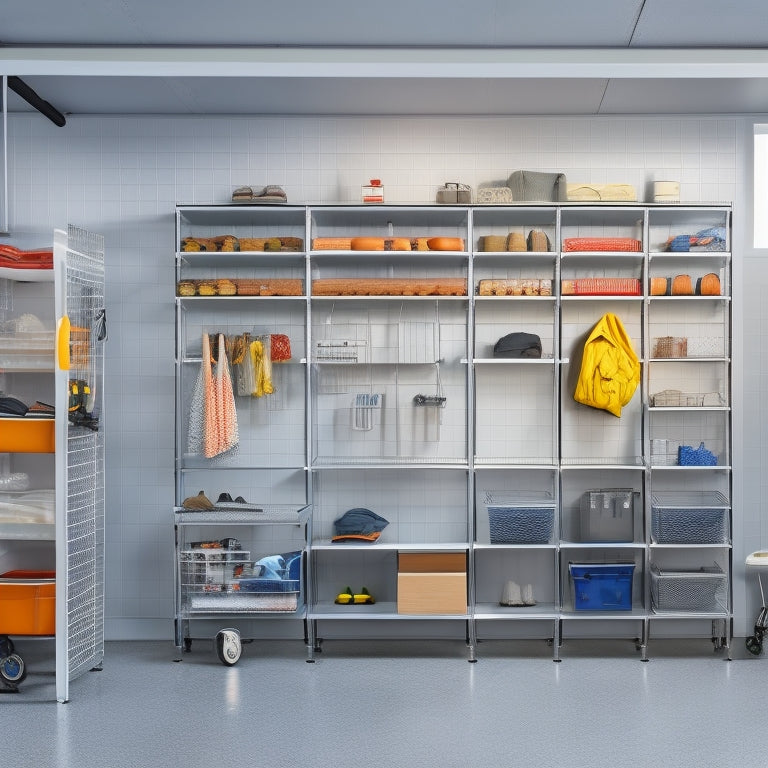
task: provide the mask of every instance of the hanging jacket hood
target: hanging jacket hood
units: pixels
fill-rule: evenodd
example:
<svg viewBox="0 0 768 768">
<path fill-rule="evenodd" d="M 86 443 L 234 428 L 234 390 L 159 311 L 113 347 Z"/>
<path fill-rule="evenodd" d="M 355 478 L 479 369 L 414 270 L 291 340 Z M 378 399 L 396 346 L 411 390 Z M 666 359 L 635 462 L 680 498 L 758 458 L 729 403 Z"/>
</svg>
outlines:
<svg viewBox="0 0 768 768">
<path fill-rule="evenodd" d="M 622 407 L 629 403 L 640 381 L 640 364 L 629 337 L 619 318 L 611 313 L 607 313 L 595 325 L 585 343 L 580 373 L 573 398 L 578 402 L 596 408 L 606 410 L 620 418 Z"/>
</svg>

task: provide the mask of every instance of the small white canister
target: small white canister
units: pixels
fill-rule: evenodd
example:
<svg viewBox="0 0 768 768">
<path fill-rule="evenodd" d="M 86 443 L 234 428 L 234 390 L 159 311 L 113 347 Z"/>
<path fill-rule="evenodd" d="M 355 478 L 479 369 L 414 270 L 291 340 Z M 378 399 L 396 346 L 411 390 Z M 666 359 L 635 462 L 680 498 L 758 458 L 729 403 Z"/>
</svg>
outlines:
<svg viewBox="0 0 768 768">
<path fill-rule="evenodd" d="M 680 202 L 680 184 L 676 181 L 654 181 L 654 202 Z"/>
</svg>

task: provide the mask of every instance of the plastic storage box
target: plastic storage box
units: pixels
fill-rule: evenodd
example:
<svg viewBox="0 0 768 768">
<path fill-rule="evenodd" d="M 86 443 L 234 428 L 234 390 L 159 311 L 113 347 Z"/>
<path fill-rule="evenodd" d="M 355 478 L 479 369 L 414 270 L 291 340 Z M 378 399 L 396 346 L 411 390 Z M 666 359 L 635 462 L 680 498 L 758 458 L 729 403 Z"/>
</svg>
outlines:
<svg viewBox="0 0 768 768">
<path fill-rule="evenodd" d="M 0 577 L 0 634 L 9 635 L 21 635 L 50 636 L 55 634 L 55 571 L 45 571 L 13 570 L 3 573 Z"/>
<path fill-rule="evenodd" d="M 0 453 L 8 452 L 13 453 L 53 453 L 55 449 L 55 424 L 54 419 L 19 418 L 5 417 L 0 420 Z"/>
<path fill-rule="evenodd" d="M 656 492 L 652 498 L 651 523 L 651 535 L 653 543 L 666 544 L 726 544 L 729 540 L 729 505 L 723 493 L 704 491 Z"/>
<path fill-rule="evenodd" d="M 574 609 L 578 611 L 628 611 L 632 609 L 632 584 L 635 567 L 635 563 L 569 563 L 569 569 L 573 587 Z"/>
<path fill-rule="evenodd" d="M 581 496 L 580 511 L 580 537 L 582 542 L 630 542 L 634 540 L 634 509 L 635 491 L 630 488 L 589 489 Z"/>
<path fill-rule="evenodd" d="M 234 586 L 235 592 L 233 596 L 238 606 L 245 606 L 245 610 L 253 610 L 261 612 L 293 612 L 298 610 L 301 587 L 302 553 L 297 553 L 287 562 L 287 567 L 279 572 L 280 578 L 247 577 L 238 579 Z"/>
<path fill-rule="evenodd" d="M 489 521 L 490 540 L 492 544 L 545 544 L 551 542 L 554 524 L 555 503 L 550 494 L 545 492 L 527 492 L 495 491 L 486 493 L 486 503 Z"/>
<path fill-rule="evenodd" d="M 663 612 L 689 612 L 718 613 L 726 610 L 727 594 L 727 576 L 717 564 L 709 567 L 703 567 L 698 570 L 661 568 L 655 565 L 651 565 L 651 598 L 654 611 Z"/>
<path fill-rule="evenodd" d="M 0 368 L 5 368 L 19 370 L 53 370 L 55 361 L 54 354 L 54 334 L 50 332 L 37 332 L 8 334 L 0 333 Z"/>
</svg>

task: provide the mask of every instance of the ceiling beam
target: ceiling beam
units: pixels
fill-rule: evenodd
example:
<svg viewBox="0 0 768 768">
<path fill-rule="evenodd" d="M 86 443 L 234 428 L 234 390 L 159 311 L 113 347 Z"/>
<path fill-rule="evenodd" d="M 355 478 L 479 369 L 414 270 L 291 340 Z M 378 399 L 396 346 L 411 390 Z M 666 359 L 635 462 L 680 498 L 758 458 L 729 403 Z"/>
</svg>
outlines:
<svg viewBox="0 0 768 768">
<path fill-rule="evenodd" d="M 768 77 L 768 49 L 533 48 L 515 49 L 506 48 L 322 47 L 176 47 L 22 46 L 0 45 L 0 75 L 33 76 L 216 77 L 313 77 L 494 78 L 735 78 L 760 79 Z"/>
</svg>

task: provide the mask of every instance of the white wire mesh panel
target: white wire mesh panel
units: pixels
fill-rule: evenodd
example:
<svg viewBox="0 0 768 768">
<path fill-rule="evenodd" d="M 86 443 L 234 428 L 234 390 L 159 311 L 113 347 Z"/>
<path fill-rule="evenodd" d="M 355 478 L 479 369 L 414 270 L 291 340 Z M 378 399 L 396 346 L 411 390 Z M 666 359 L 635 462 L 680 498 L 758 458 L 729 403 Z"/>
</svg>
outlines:
<svg viewBox="0 0 768 768">
<path fill-rule="evenodd" d="M 68 229 L 68 246 L 66 264 L 66 312 L 71 324 L 69 387 L 69 419 L 67 445 L 66 575 L 67 581 L 67 662 L 70 681 L 102 661 L 104 643 L 103 623 L 104 617 L 104 446 L 102 413 L 104 340 L 106 335 L 104 316 L 104 250 L 102 237 L 70 225 Z"/>
</svg>

